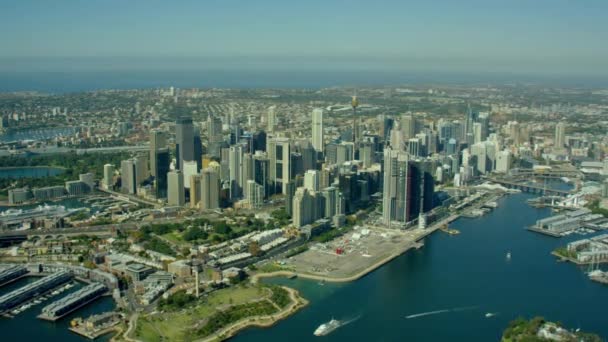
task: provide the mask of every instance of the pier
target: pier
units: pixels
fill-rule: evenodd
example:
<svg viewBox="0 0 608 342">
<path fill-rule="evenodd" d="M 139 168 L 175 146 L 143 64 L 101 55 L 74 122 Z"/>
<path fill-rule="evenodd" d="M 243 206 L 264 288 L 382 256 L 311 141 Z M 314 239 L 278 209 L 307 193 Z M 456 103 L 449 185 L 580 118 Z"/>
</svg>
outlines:
<svg viewBox="0 0 608 342">
<path fill-rule="evenodd" d="M 25 302 L 31 300 L 52 290 L 58 286 L 70 281 L 73 277 L 72 272 L 62 271 L 45 277 L 18 289 L 8 293 L 0 297 L 0 313 L 6 314 L 7 312 Z"/>
<path fill-rule="evenodd" d="M 43 308 L 41 313 L 37 318 L 50 321 L 55 321 L 76 310 L 88 304 L 97 299 L 107 292 L 107 288 L 103 284 L 97 283 L 93 283 L 77 291 L 72 293 L 67 296 L 52 303 Z"/>
<path fill-rule="evenodd" d="M 14 265 L 0 271 L 0 287 L 1 287 L 17 280 L 29 273 L 26 267 Z"/>
</svg>

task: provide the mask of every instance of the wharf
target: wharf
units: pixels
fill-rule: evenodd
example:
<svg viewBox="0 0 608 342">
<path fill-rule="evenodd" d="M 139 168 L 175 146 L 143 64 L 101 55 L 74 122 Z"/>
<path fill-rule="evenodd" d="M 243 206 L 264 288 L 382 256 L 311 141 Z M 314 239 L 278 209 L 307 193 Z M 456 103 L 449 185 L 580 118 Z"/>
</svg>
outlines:
<svg viewBox="0 0 608 342">
<path fill-rule="evenodd" d="M 3 298 L 4 302 L 4 310 L 0 313 L 3 317 L 12 318 L 17 314 L 28 309 L 34 305 L 30 304 L 40 298 L 48 298 L 50 294 L 55 296 L 70 286 L 65 283 L 69 283 L 73 277 L 71 273 L 65 272 L 59 272 L 52 275 L 48 276 L 8 293 L 0 298 Z"/>
<path fill-rule="evenodd" d="M 102 329 L 91 331 L 87 331 L 83 328 L 79 327 L 71 327 L 67 329 L 71 331 L 73 331 L 72 332 L 89 339 L 94 340 L 102 336 L 119 330 L 117 326 L 120 322 L 121 321 L 117 321 L 110 326 Z"/>
<path fill-rule="evenodd" d="M 122 330 L 118 325 L 122 322 L 123 316 L 119 313 L 115 311 L 111 311 L 91 316 L 85 319 L 81 318 L 76 318 L 71 321 L 69 330 L 83 337 L 93 340 L 99 337 L 115 331 L 119 332 Z"/>
<path fill-rule="evenodd" d="M 527 230 L 545 235 L 558 238 L 563 236 L 562 234 L 558 233 L 552 232 L 546 229 L 540 229 L 535 226 L 529 226 L 527 229 Z"/>
<path fill-rule="evenodd" d="M 37 318 L 48 321 L 54 322 L 85 306 L 94 301 L 100 298 L 102 295 L 95 297 L 87 300 L 70 309 L 70 310 L 65 312 L 65 313 L 58 316 L 50 316 L 43 313 L 37 316 Z"/>
<path fill-rule="evenodd" d="M 40 319 L 51 321 L 56 321 L 77 310 L 96 300 L 108 292 L 107 288 L 103 285 L 98 283 L 93 283 L 77 291 L 72 293 L 65 297 L 54 302 L 43 308 L 41 314 L 37 316 Z"/>
</svg>

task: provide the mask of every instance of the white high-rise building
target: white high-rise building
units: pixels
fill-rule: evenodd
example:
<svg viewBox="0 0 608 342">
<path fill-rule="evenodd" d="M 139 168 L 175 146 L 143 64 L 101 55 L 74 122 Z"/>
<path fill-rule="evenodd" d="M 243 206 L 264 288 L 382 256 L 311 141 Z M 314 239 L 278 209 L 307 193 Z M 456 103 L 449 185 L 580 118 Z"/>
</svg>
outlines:
<svg viewBox="0 0 608 342">
<path fill-rule="evenodd" d="M 246 184 L 247 191 L 247 200 L 251 208 L 259 208 L 263 204 L 264 196 L 264 188 L 253 180 L 248 180 Z"/>
<path fill-rule="evenodd" d="M 191 184 L 190 180 L 192 175 L 198 174 L 198 167 L 197 162 L 193 160 L 188 160 L 190 161 L 183 161 L 183 166 L 184 187 L 191 190 Z"/>
<path fill-rule="evenodd" d="M 102 183 L 104 189 L 108 190 L 112 188 L 113 184 L 114 169 L 114 165 L 110 164 L 105 164 L 104 167 L 104 177 Z"/>
<path fill-rule="evenodd" d="M 476 143 L 478 143 L 482 142 L 483 139 L 482 124 L 478 122 L 474 122 L 476 123 L 473 123 L 473 130 L 474 142 Z"/>
<path fill-rule="evenodd" d="M 267 117 L 267 131 L 271 133 L 274 132 L 275 127 L 277 123 L 276 114 L 276 106 L 271 106 L 268 108 Z"/>
<path fill-rule="evenodd" d="M 167 174 L 168 188 L 168 204 L 171 206 L 183 206 L 185 203 L 184 182 L 183 173 L 177 169 L 176 171 L 172 171 Z"/>
<path fill-rule="evenodd" d="M 317 108 L 312 111 L 312 145 L 317 153 L 323 153 L 324 149 L 323 125 L 323 109 Z"/>
<path fill-rule="evenodd" d="M 318 170 L 307 170 L 304 175 L 304 186 L 307 190 L 312 191 L 319 191 L 319 187 L 320 175 Z"/>
<path fill-rule="evenodd" d="M 129 159 L 121 161 L 121 188 L 122 192 L 129 194 L 136 194 L 136 188 L 137 184 L 136 179 L 136 171 L 135 164 L 133 159 Z"/>
<path fill-rule="evenodd" d="M 296 190 L 293 199 L 293 223 L 295 227 L 299 228 L 314 221 L 313 216 L 313 200 L 310 194 L 306 188 L 301 187 Z"/>
<path fill-rule="evenodd" d="M 485 142 L 478 143 L 471 146 L 471 156 L 476 159 L 476 169 L 480 174 L 484 174 L 493 170 L 494 170 L 494 163 L 496 159 L 496 154 L 495 145 L 491 142 L 487 141 Z"/>
<path fill-rule="evenodd" d="M 565 123 L 561 122 L 560 122 L 556 125 L 555 130 L 555 141 L 554 146 L 557 148 L 563 148 L 565 145 L 565 133 L 566 127 Z"/>
<path fill-rule="evenodd" d="M 510 151 L 506 150 L 499 152 L 496 157 L 496 172 L 503 173 L 507 173 L 509 172 L 512 160 L 512 156 Z"/>
</svg>

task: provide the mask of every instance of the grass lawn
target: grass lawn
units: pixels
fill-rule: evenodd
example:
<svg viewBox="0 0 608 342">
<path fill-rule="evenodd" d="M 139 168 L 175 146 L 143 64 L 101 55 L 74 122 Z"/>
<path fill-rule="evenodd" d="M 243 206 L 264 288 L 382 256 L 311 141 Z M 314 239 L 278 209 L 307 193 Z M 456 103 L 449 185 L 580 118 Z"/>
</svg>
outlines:
<svg viewBox="0 0 608 342">
<path fill-rule="evenodd" d="M 172 242 L 181 246 L 190 246 L 190 244 L 184 240 L 180 232 L 176 231 L 174 231 L 160 236 Z"/>
<path fill-rule="evenodd" d="M 161 314 L 142 316 L 138 319 L 135 338 L 145 341 L 187 341 L 188 331 L 200 321 L 210 316 L 215 312 L 217 307 L 233 304 L 234 305 L 244 303 L 267 296 L 269 293 L 267 289 L 259 287 L 241 285 L 216 291 L 212 293 L 206 298 L 202 297 L 195 305 L 189 307 L 175 312 L 165 312 Z"/>
</svg>

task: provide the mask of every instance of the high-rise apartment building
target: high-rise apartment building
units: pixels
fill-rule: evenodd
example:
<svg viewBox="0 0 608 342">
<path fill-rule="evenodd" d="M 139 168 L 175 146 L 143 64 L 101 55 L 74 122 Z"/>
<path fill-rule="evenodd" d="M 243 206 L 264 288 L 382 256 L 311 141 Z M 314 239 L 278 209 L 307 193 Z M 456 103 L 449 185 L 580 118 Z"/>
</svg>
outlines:
<svg viewBox="0 0 608 342">
<path fill-rule="evenodd" d="M 166 137 L 165 133 L 159 130 L 152 130 L 150 133 L 150 172 L 152 177 L 157 177 L 156 170 L 157 172 L 157 151 L 162 148 L 166 148 Z"/>
<path fill-rule="evenodd" d="M 271 133 L 274 132 L 277 123 L 276 112 L 276 106 L 271 106 L 268 108 L 267 115 L 267 131 Z"/>
<path fill-rule="evenodd" d="M 202 171 L 201 176 L 201 200 L 199 206 L 201 210 L 215 209 L 219 208 L 220 204 L 219 199 L 219 190 L 220 192 L 219 183 L 219 175 L 216 171 L 211 168 L 207 168 Z"/>
<path fill-rule="evenodd" d="M 323 120 L 323 109 L 317 108 L 312 111 L 312 145 L 317 154 L 322 154 L 324 151 Z"/>
<path fill-rule="evenodd" d="M 137 181 L 136 180 L 136 170 L 135 163 L 133 159 L 129 159 L 121 161 L 121 188 L 122 192 L 129 194 L 136 194 Z"/>
<path fill-rule="evenodd" d="M 185 203 L 184 182 L 183 173 L 179 170 L 169 172 L 167 176 L 168 184 L 168 204 L 171 206 L 183 206 Z"/>
<path fill-rule="evenodd" d="M 555 130 L 555 136 L 554 140 L 555 140 L 554 146 L 557 148 L 562 148 L 564 147 L 566 142 L 565 139 L 566 124 L 562 122 L 560 122 L 556 125 Z"/>
</svg>

